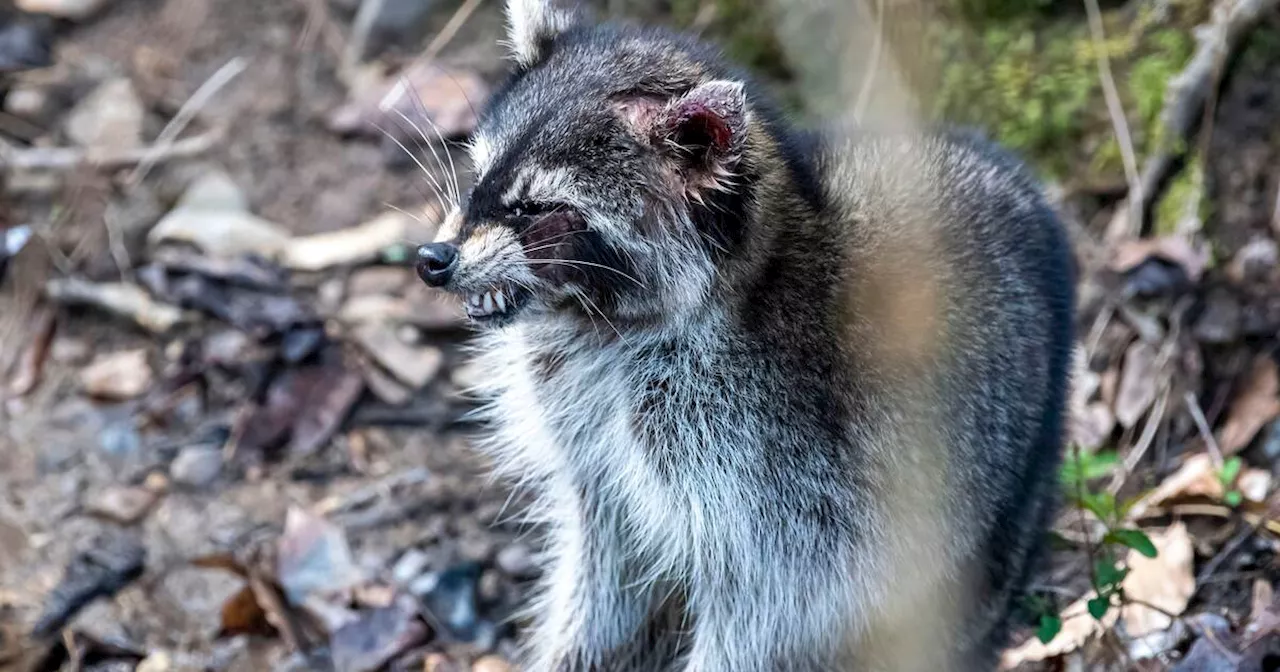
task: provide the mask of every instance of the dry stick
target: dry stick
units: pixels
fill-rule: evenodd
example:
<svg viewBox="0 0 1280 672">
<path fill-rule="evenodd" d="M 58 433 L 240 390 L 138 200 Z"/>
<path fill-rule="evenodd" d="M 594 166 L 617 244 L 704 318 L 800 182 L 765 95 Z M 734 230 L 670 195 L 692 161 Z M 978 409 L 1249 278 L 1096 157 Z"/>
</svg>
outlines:
<svg viewBox="0 0 1280 672">
<path fill-rule="evenodd" d="M 1165 139 L 1144 162 L 1140 179 L 1140 190 L 1143 209 L 1147 209 L 1158 195 L 1158 187 L 1172 169 L 1177 157 L 1182 154 L 1181 141 L 1189 135 L 1196 120 L 1218 83 L 1219 63 L 1236 50 L 1243 38 L 1266 13 L 1280 6 L 1280 0 L 1220 0 L 1213 6 L 1210 21 L 1195 30 L 1196 48 L 1184 69 L 1170 80 L 1166 91 L 1164 106 L 1160 114 L 1160 123 Z M 1142 227 L 1140 222 L 1129 227 Z"/>
<path fill-rule="evenodd" d="M 1137 161 L 1127 120 L 1113 76 L 1107 51 L 1105 31 L 1099 6 L 1097 0 L 1085 0 L 1089 28 L 1097 57 L 1097 66 L 1106 104 L 1120 149 L 1127 182 L 1130 194 L 1142 194 L 1142 186 L 1139 180 Z M 1141 198 L 1131 198 L 1128 215 L 1131 222 L 1141 222 L 1143 202 Z"/>
<path fill-rule="evenodd" d="M 384 4 L 384 0 L 363 0 L 353 21 L 352 31 L 340 64 L 339 71 L 344 79 L 349 83 L 356 68 L 363 59 L 374 21 L 380 12 Z"/>
<path fill-rule="evenodd" d="M 420 63 L 428 63 L 435 59 L 445 46 L 449 44 L 461 28 L 478 7 L 483 0 L 468 0 L 460 6 L 446 24 L 427 46 L 419 60 Z"/>
<path fill-rule="evenodd" d="M 1223 454 L 1210 428 L 1196 397 L 1191 392 L 1187 392 L 1184 398 L 1197 429 L 1205 443 L 1216 469 L 1222 469 L 1225 463 Z"/>
<path fill-rule="evenodd" d="M 854 122 L 862 123 L 869 102 L 883 48 L 886 15 L 887 11 L 884 0 L 876 0 L 876 31 L 872 47 L 871 59 L 865 71 L 862 83 L 856 101 L 854 109 Z"/>
<path fill-rule="evenodd" d="M 125 184 L 129 187 L 134 187 L 143 180 L 161 155 L 175 144 L 175 140 L 213 96 L 247 68 L 249 62 L 243 57 L 235 57 L 215 71 L 183 104 L 174 116 L 161 131 L 150 151 L 128 177 Z"/>
<path fill-rule="evenodd" d="M 20 149 L 0 146 L 0 166 L 20 170 L 72 170 L 85 165 L 102 168 L 121 168 L 142 162 L 150 157 L 154 161 L 191 157 L 207 151 L 222 139 L 224 132 L 222 128 L 215 128 L 202 134 L 171 143 L 153 156 L 154 147 L 141 147 L 118 150 L 104 150 L 69 148 L 36 148 Z"/>
</svg>

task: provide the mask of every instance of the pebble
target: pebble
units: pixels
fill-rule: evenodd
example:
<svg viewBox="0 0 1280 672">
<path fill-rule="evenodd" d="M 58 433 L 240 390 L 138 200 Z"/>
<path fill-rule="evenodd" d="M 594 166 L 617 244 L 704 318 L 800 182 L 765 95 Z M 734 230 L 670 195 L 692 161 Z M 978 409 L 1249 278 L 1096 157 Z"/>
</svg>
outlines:
<svg viewBox="0 0 1280 672">
<path fill-rule="evenodd" d="M 48 111 L 50 99 L 46 90 L 40 87 L 18 84 L 4 97 L 4 110 L 12 115 L 29 119 L 38 119 L 43 117 Z"/>
<path fill-rule="evenodd" d="M 127 78 L 121 77 L 107 80 L 77 104 L 69 113 L 66 124 L 66 133 L 79 146 L 106 149 L 118 149 L 136 147 L 141 143 L 145 109 L 131 81 Z"/>
<path fill-rule="evenodd" d="M 142 518 L 156 500 L 156 494 L 148 489 L 118 485 L 111 486 L 89 499 L 85 505 L 87 511 L 125 525 L 133 524 Z"/>
<path fill-rule="evenodd" d="M 153 373 L 147 358 L 146 349 L 136 349 L 105 354 L 98 357 L 86 368 L 81 370 L 79 378 L 82 388 L 90 397 L 117 401 L 135 398 L 142 395 L 151 387 L 153 380 Z"/>
<path fill-rule="evenodd" d="M 47 21 L 17 20 L 13 17 L 8 17 L 0 27 L 0 70 L 7 72 L 17 72 L 25 69 L 46 67 L 52 63 L 51 33 Z"/>
<path fill-rule="evenodd" d="M 408 584 L 421 574 L 427 567 L 430 559 L 428 555 L 419 549 L 413 548 L 405 552 L 394 565 L 392 569 L 392 577 L 395 582 L 402 585 Z"/>
<path fill-rule="evenodd" d="M 190 446 L 182 449 L 170 466 L 170 475 L 174 482 L 185 485 L 198 488 L 210 485 L 221 473 L 223 462 L 220 450 L 204 446 Z"/>
</svg>

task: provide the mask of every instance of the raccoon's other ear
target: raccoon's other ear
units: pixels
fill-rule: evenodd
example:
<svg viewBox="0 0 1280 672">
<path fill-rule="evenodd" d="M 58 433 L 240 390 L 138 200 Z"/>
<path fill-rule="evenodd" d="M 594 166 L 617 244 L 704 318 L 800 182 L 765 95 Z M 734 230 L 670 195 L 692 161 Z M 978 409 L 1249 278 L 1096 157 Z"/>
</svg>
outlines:
<svg viewBox="0 0 1280 672">
<path fill-rule="evenodd" d="M 578 9 L 561 6 L 566 0 L 507 0 L 506 9 L 508 24 L 508 41 L 517 65 L 523 68 L 531 67 L 542 58 L 551 42 L 559 35 L 571 28 L 581 20 L 581 13 Z"/>
<path fill-rule="evenodd" d="M 748 124 L 747 102 L 743 84 L 739 82 L 720 80 L 701 84 L 668 104 L 658 117 L 654 130 L 655 140 L 678 153 L 695 167 L 722 169 L 739 157 L 745 144 Z"/>
</svg>

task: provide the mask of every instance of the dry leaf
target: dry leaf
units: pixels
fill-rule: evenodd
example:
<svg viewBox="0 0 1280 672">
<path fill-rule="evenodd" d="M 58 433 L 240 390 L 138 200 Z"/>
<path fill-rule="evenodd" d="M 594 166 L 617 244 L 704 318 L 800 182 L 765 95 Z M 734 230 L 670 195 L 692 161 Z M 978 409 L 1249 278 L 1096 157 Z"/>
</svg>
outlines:
<svg viewBox="0 0 1280 672">
<path fill-rule="evenodd" d="M 1206 497 L 1221 501 L 1226 494 L 1219 476 L 1219 471 L 1208 453 L 1200 453 L 1190 457 L 1172 474 L 1161 482 L 1159 486 L 1144 496 L 1128 510 L 1128 519 L 1133 520 L 1142 518 L 1148 510 L 1175 499 L 1191 497 Z M 1253 468 L 1245 468 L 1239 476 L 1235 485 L 1245 498 L 1251 501 L 1265 501 L 1270 485 L 1270 476 L 1266 471 Z"/>
<path fill-rule="evenodd" d="M 1066 608 L 1062 612 L 1062 627 L 1056 636 L 1047 644 L 1034 637 L 1017 647 L 1008 650 L 1003 654 L 999 670 L 1011 670 L 1025 663 L 1036 662 L 1063 655 L 1079 649 L 1089 640 L 1114 624 L 1118 616 L 1118 611 L 1114 609 L 1109 610 L 1100 622 L 1088 613 L 1088 602 L 1097 596 L 1095 592 L 1090 592 Z"/>
<path fill-rule="evenodd" d="M 1178 616 L 1184 612 L 1195 589 L 1195 578 L 1193 572 L 1194 553 L 1190 536 L 1184 524 L 1179 522 L 1163 531 L 1150 532 L 1148 536 L 1157 550 L 1156 558 L 1148 558 L 1134 550 L 1129 552 L 1126 561 L 1129 571 L 1123 582 L 1124 595 L 1130 602 L 1123 606 L 1121 611 L 1125 632 L 1132 637 L 1139 637 L 1163 631 L 1172 626 L 1173 620 L 1168 614 Z M 1156 610 L 1144 605 L 1152 605 L 1164 611 Z"/>
<path fill-rule="evenodd" d="M 1158 349 L 1140 340 L 1134 342 L 1125 353 L 1124 365 L 1115 404 L 1115 418 L 1126 429 L 1133 428 L 1151 406 L 1156 397 L 1158 380 Z"/>
<path fill-rule="evenodd" d="M 1167 237 L 1134 239 L 1122 241 L 1116 244 L 1109 266 L 1115 272 L 1124 273 L 1134 269 L 1147 260 L 1154 257 L 1178 265 L 1193 282 L 1201 277 L 1210 259 L 1207 247 L 1202 245 L 1196 246 L 1183 236 L 1165 236 Z"/>
<path fill-rule="evenodd" d="M 92 283 L 78 278 L 54 278 L 47 283 L 45 290 L 48 297 L 57 302 L 69 305 L 88 305 L 131 320 L 143 328 L 155 333 L 164 333 L 188 319 L 183 311 L 176 307 L 155 301 L 142 289 L 136 285 L 123 283 Z"/>
<path fill-rule="evenodd" d="M 1247 381 L 1231 406 L 1227 417 L 1218 434 L 1218 444 L 1224 454 L 1233 454 L 1248 446 L 1258 432 L 1280 414 L 1280 380 L 1275 362 L 1267 355 L 1263 354 L 1257 358 Z"/>
</svg>

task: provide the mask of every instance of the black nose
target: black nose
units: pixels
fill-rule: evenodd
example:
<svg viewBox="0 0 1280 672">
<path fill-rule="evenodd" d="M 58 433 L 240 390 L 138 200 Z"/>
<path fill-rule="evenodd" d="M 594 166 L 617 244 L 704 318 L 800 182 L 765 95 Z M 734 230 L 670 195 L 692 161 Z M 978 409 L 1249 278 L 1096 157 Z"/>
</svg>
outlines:
<svg viewBox="0 0 1280 672">
<path fill-rule="evenodd" d="M 427 284 L 434 287 L 441 287 L 448 283 L 457 266 L 458 260 L 458 248 L 450 243 L 438 243 L 425 244 L 418 248 L 418 254 L 417 271 L 422 280 Z"/>
</svg>

